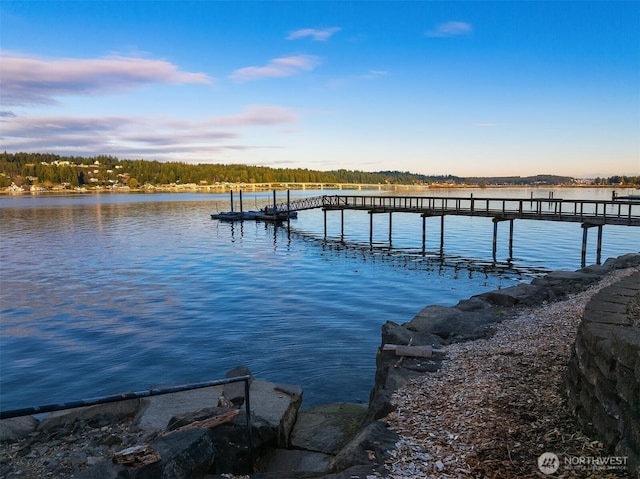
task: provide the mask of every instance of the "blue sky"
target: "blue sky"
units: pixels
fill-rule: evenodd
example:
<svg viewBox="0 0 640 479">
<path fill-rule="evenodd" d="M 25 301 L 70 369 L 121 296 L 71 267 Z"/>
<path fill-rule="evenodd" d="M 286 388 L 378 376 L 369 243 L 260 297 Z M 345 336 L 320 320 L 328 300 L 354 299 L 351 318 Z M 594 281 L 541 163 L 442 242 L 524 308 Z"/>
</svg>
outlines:
<svg viewBox="0 0 640 479">
<path fill-rule="evenodd" d="M 554 174 L 576 176 L 640 175 L 640 2 L 636 1 L 374 1 L 146 1 L 1 1 L 0 6 L 0 150 L 87 156 L 106 154 L 123 158 L 198 163 L 231 163 L 325 170 L 343 168 L 370 171 L 391 170 L 471 176 Z"/>
</svg>

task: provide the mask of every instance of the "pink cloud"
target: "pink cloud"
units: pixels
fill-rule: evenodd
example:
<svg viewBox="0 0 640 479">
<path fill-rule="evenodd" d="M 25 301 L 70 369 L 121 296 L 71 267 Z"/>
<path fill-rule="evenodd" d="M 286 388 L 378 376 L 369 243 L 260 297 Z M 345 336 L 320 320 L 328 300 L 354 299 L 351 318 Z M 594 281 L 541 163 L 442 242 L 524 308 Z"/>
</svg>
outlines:
<svg viewBox="0 0 640 479">
<path fill-rule="evenodd" d="M 3 92 L 1 102 L 6 105 L 43 104 L 55 103 L 55 97 L 62 95 L 77 94 L 106 94 L 120 90 L 134 88 L 153 83 L 167 84 L 210 83 L 211 79 L 205 73 L 193 73 L 180 71 L 178 67 L 166 61 L 131 57 L 114 56 L 92 59 L 76 59 L 70 58 L 44 59 L 0 52 Z"/>
<path fill-rule="evenodd" d="M 0 137 L 4 150 L 11 151 L 40 152 L 44 151 L 65 154 L 87 155 L 110 154 L 128 158 L 140 158 L 164 160 L 180 160 L 188 158 L 201 158 L 209 152 L 273 148 L 280 148 L 280 145 L 255 145 L 241 132 L 240 128 L 283 125 L 296 122 L 298 118 L 294 112 L 286 108 L 274 105 L 250 105 L 242 113 L 196 120 L 148 117 L 107 116 L 103 117 L 29 116 L 18 115 L 4 118 Z"/>
<path fill-rule="evenodd" d="M 293 123 L 298 120 L 298 116 L 291 110 L 284 107 L 269 105 L 249 105 L 244 112 L 238 114 L 216 118 L 212 120 L 210 124 L 228 126 L 262 126 L 275 125 L 287 123 Z"/>
</svg>

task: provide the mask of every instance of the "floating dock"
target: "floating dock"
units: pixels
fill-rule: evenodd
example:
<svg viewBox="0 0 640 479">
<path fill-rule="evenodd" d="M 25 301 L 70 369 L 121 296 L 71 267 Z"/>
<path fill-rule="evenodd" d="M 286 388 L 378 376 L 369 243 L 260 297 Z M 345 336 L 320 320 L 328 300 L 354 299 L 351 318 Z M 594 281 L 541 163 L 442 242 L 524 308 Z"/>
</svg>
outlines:
<svg viewBox="0 0 640 479">
<path fill-rule="evenodd" d="M 267 206 L 261 210 L 243 211 L 242 195 L 242 191 L 239 192 L 240 204 L 240 211 L 234 211 L 234 206 L 233 191 L 230 192 L 230 204 L 231 210 L 226 212 L 220 212 L 211 214 L 211 219 L 215 219 L 223 221 L 243 221 L 248 220 L 252 221 L 275 222 L 282 222 L 297 218 L 298 212 L 289 208 L 290 200 L 289 191 L 287 191 L 287 202 L 283 205 L 276 204 L 276 192 L 274 189 L 273 196 L 273 206 Z"/>
</svg>

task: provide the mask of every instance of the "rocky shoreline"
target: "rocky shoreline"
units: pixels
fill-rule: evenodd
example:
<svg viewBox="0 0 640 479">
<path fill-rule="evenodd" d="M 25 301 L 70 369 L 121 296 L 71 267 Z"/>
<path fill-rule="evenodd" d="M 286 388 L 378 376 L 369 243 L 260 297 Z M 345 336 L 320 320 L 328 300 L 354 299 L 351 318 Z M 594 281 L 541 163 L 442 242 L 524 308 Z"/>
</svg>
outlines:
<svg viewBox="0 0 640 479">
<path fill-rule="evenodd" d="M 640 266 L 640 254 L 630 254 L 573 272 L 557 271 L 526 284 L 486 293 L 464 300 L 452 307 L 427 306 L 410 321 L 402 324 L 388 322 L 382 326 L 382 343 L 376 358 L 376 379 L 367 410 L 350 410 L 350 415 L 338 414 L 336 408 L 324 416 L 313 415 L 313 411 L 294 411 L 286 440 L 271 437 L 266 426 L 257 420 L 255 434 L 262 451 L 298 451 L 303 457 L 280 456 L 297 465 L 289 470 L 273 470 L 274 461 L 265 460 L 271 453 L 262 454 L 262 472 L 251 474 L 252 478 L 378 478 L 401 479 L 416 477 L 476 477 L 479 472 L 486 477 L 539 477 L 539 471 L 512 465 L 522 463 L 527 445 L 524 434 L 517 440 L 496 437 L 493 444 L 484 436 L 467 435 L 470 425 L 488 431 L 505 418 L 484 404 L 478 388 L 499 391 L 503 406 L 502 413 L 517 411 L 521 416 L 512 426 L 518 431 L 541 421 L 556 430 L 548 445 L 573 444 L 582 447 L 593 442 L 578 432 L 570 416 L 544 418 L 544 406 L 564 407 L 553 379 L 566 367 L 566 346 L 573 344 L 570 335 L 581 319 L 580 306 L 606 278 L 615 279 L 619 271 L 637 271 Z M 104 477 L 105 459 L 130 446 L 158 441 L 160 433 L 143 428 L 129 414 L 119 419 L 97 415 L 65 421 L 47 428 L 26 425 L 22 434 L 8 439 L 6 424 L 2 424 L 0 450 L 0 475 L 8 479 L 38 477 L 82 478 Z M 226 472 L 218 468 L 215 476 L 210 463 L 207 469 L 196 468 L 187 475 L 173 474 L 149 475 L 144 468 L 128 469 L 121 465 L 110 477 L 231 477 L 242 470 L 230 466 Z M 446 351 L 429 357 L 404 357 L 382 347 L 389 344 L 397 345 L 428 346 Z M 211 439 L 213 431 L 225 431 L 227 441 L 231 430 L 243 430 L 243 420 L 240 416 L 231 424 L 189 435 L 203 434 L 199 444 L 206 442 L 219 450 L 222 446 Z M 504 369 L 485 369 L 488 376 L 503 375 L 503 385 L 499 387 L 488 381 L 482 382 L 478 365 L 501 363 Z M 340 438 L 336 441 L 325 440 L 324 451 L 314 451 L 307 437 L 319 436 L 322 431 Z M 542 343 L 535 347 L 519 341 L 523 337 L 540 339 L 543 331 Z M 528 374 L 532 369 L 555 372 L 546 379 Z M 534 391 L 532 402 L 519 405 L 518 399 Z M 543 382 L 547 388 L 535 388 L 521 378 Z M 595 443 L 590 450 L 594 455 L 607 453 Z M 573 321 L 548 321 L 559 316 L 572 316 Z M 340 427 L 328 426 L 338 416 L 344 421 Z M 571 441 L 561 435 L 572 428 L 575 434 Z M 312 457 L 316 467 L 303 469 Z M 560 313 L 547 308 L 570 308 Z M 246 463 L 248 457 L 240 455 L 238 460 Z M 304 422 L 308 425 L 305 433 L 300 428 Z M 297 434 L 297 445 L 292 445 L 292 438 Z M 473 379 L 468 376 L 471 371 L 477 371 Z M 296 416 L 299 430 L 293 429 Z"/>
</svg>

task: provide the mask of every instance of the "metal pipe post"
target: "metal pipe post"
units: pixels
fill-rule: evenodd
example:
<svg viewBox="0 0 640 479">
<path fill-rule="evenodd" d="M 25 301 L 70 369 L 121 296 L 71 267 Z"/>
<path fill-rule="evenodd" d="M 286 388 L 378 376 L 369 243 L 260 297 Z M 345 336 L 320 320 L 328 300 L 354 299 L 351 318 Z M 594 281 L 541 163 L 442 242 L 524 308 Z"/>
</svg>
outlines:
<svg viewBox="0 0 640 479">
<path fill-rule="evenodd" d="M 250 388 L 249 379 L 245 379 L 244 383 L 245 391 L 245 395 L 246 423 L 248 432 L 249 454 L 249 471 L 251 475 L 254 472 L 253 465 L 253 445 L 252 430 L 251 421 L 250 398 Z"/>
</svg>

